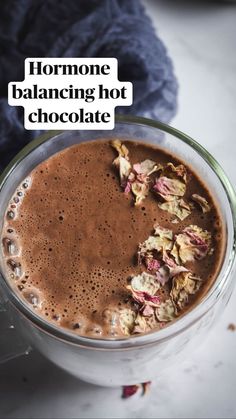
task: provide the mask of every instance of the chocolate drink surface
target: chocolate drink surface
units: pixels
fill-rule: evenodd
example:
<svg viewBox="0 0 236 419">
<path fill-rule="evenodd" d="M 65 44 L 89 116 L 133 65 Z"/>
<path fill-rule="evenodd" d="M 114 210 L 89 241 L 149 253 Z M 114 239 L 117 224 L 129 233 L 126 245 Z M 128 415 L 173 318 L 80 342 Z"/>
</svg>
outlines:
<svg viewBox="0 0 236 419">
<path fill-rule="evenodd" d="M 54 324 L 84 336 L 109 339 L 127 337 L 160 329 L 170 324 L 198 304 L 214 282 L 222 264 L 225 246 L 225 234 L 221 217 L 209 191 L 200 178 L 188 165 L 162 150 L 140 142 L 115 139 L 91 141 L 67 148 L 39 164 L 18 187 L 8 205 L 1 238 L 7 276 L 14 290 L 39 316 Z"/>
</svg>

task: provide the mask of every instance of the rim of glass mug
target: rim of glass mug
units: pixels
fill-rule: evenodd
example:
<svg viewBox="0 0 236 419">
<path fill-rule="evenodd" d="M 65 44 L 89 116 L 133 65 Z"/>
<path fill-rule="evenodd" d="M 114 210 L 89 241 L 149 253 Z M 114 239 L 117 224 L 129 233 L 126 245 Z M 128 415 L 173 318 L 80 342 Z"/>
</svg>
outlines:
<svg viewBox="0 0 236 419">
<path fill-rule="evenodd" d="M 166 124 L 143 117 L 116 115 L 116 123 L 132 124 L 159 129 L 176 137 L 191 147 L 202 157 L 218 178 L 226 194 L 231 211 L 233 231 L 232 246 L 229 256 L 228 262 L 224 269 L 221 269 L 213 285 L 201 302 L 185 315 L 165 328 L 157 331 L 152 331 L 146 334 L 116 339 L 112 339 L 90 338 L 78 335 L 67 330 L 54 325 L 36 314 L 25 304 L 13 290 L 1 270 L 0 273 L 0 280 L 7 297 L 17 310 L 32 323 L 44 332 L 56 338 L 84 348 L 92 348 L 96 350 L 122 350 L 140 347 L 165 341 L 173 337 L 188 328 L 206 314 L 222 294 L 227 285 L 227 280 L 232 269 L 236 258 L 236 195 L 230 181 L 221 167 L 212 155 L 202 146 L 190 137 L 178 130 Z M 35 149 L 48 140 L 64 132 L 65 131 L 50 131 L 38 137 L 27 145 L 16 155 L 3 172 L 0 178 L 0 193 L 7 180 L 18 164 Z"/>
</svg>

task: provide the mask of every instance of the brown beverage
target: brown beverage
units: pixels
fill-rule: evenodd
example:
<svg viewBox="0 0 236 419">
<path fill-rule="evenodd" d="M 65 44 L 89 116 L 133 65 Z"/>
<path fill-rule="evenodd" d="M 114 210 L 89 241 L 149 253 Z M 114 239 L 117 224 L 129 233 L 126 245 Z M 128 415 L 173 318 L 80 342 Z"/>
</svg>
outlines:
<svg viewBox="0 0 236 419">
<path fill-rule="evenodd" d="M 12 285 L 26 303 L 40 316 L 54 324 L 85 336 L 103 338 L 117 338 L 144 333 L 162 328 L 174 321 L 200 302 L 213 283 L 221 267 L 225 244 L 225 235 L 220 216 L 212 196 L 200 178 L 184 163 L 159 148 L 135 141 L 99 140 L 72 146 L 54 155 L 36 167 L 16 190 L 7 208 L 2 236 L 2 241 L 7 273 Z"/>
</svg>

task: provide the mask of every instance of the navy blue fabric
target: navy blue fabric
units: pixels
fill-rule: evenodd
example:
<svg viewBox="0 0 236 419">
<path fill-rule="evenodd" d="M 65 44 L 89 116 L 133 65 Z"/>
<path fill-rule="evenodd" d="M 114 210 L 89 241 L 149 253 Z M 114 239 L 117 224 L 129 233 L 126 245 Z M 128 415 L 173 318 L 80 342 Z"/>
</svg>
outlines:
<svg viewBox="0 0 236 419">
<path fill-rule="evenodd" d="M 139 0 L 0 0 L 0 171 L 21 147 L 40 133 L 36 131 L 25 131 L 23 124 L 23 110 L 18 107 L 10 107 L 7 103 L 7 82 L 12 81 L 24 80 L 24 65 L 23 60 L 28 57 L 117 57 L 119 61 L 119 80 L 133 81 L 134 91 L 134 102 L 132 107 L 119 108 L 119 113 L 127 113 L 149 117 L 168 122 L 174 115 L 176 111 L 177 83 L 173 71 L 173 66 L 163 43 L 156 35 L 150 20 L 146 15 L 144 9 Z"/>
</svg>

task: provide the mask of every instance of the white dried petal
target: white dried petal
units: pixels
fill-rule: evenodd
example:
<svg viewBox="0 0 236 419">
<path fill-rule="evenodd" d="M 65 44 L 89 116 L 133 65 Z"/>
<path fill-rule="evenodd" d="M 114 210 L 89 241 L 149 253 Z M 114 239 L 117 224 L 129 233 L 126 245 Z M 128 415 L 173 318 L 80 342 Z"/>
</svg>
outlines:
<svg viewBox="0 0 236 419">
<path fill-rule="evenodd" d="M 157 316 L 158 321 L 163 322 L 168 322 L 173 321 L 176 316 L 174 303 L 173 305 L 173 302 L 169 299 L 159 305 L 155 310 L 156 318 Z"/>
<path fill-rule="evenodd" d="M 131 286 L 134 291 L 141 291 L 146 292 L 151 295 L 155 295 L 155 293 L 159 290 L 160 286 L 160 285 L 157 281 L 156 277 L 152 275 L 145 272 L 142 272 L 142 274 L 132 277 L 131 282 Z"/>
</svg>

